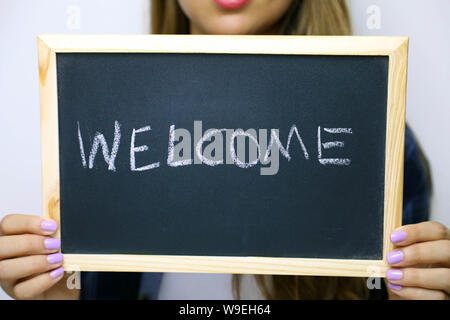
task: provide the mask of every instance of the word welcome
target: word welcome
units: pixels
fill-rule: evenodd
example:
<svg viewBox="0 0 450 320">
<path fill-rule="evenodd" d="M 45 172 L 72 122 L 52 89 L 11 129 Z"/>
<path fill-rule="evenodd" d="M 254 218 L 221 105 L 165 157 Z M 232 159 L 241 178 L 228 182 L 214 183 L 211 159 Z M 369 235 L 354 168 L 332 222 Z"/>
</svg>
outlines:
<svg viewBox="0 0 450 320">
<path fill-rule="evenodd" d="M 167 165 L 171 167 L 179 167 L 203 164 L 212 167 L 225 164 L 234 165 L 240 168 L 248 168 L 261 164 L 260 175 L 276 175 L 279 169 L 279 159 L 280 155 L 289 161 L 292 159 L 290 149 L 293 143 L 298 144 L 303 152 L 304 160 L 310 160 L 310 154 L 305 145 L 296 124 L 290 127 L 288 137 L 285 145 L 280 141 L 279 129 L 271 129 L 269 138 L 267 129 L 249 129 L 245 131 L 241 129 L 213 128 L 203 132 L 202 121 L 194 121 L 194 137 L 193 141 L 190 131 L 170 125 L 168 142 Z M 111 150 L 105 137 L 101 132 L 96 132 L 92 141 L 89 156 L 86 157 L 85 148 L 79 122 L 77 122 L 79 143 L 82 167 L 90 169 L 94 168 L 94 164 L 99 147 L 101 147 L 104 160 L 108 166 L 108 170 L 116 171 L 115 162 L 119 149 L 122 137 L 121 124 L 115 120 L 114 125 L 114 135 Z M 323 165 L 350 166 L 351 158 L 322 158 L 323 149 L 344 148 L 344 141 L 331 141 L 323 142 L 321 136 L 323 131 L 329 134 L 353 134 L 352 128 L 323 128 L 317 126 L 317 161 Z M 136 154 L 150 150 L 148 145 L 135 146 L 136 136 L 151 131 L 151 126 L 149 125 L 137 129 L 133 128 L 131 132 L 129 156 L 131 171 L 145 171 L 160 168 L 160 161 L 155 162 L 136 168 Z M 223 155 L 224 145 L 226 151 Z M 246 139 L 248 143 L 248 149 L 246 145 Z"/>
</svg>

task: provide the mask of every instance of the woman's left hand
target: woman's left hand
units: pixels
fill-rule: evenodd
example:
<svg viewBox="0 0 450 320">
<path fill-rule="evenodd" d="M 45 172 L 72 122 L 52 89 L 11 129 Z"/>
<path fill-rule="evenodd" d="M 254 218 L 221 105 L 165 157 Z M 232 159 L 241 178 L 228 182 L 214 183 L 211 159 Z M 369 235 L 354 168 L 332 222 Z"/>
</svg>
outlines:
<svg viewBox="0 0 450 320">
<path fill-rule="evenodd" d="M 440 223 L 434 221 L 402 226 L 391 234 L 391 241 L 397 246 L 393 251 L 389 253 L 387 259 L 392 268 L 387 271 L 386 278 L 388 282 L 389 294 L 390 299 L 449 299 L 450 293 L 450 233 L 449 229 Z"/>
</svg>

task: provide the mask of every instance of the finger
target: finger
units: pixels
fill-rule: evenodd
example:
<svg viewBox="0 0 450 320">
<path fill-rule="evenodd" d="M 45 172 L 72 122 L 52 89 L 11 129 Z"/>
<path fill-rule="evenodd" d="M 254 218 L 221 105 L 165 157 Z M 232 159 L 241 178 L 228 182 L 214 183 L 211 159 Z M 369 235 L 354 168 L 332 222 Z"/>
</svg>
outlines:
<svg viewBox="0 0 450 320">
<path fill-rule="evenodd" d="M 449 296 L 445 292 L 437 290 L 432 290 L 423 288 L 409 287 L 403 287 L 399 285 L 391 284 L 393 283 L 388 282 L 388 288 L 389 294 L 391 299 L 398 299 L 421 300 L 448 300 Z"/>
<path fill-rule="evenodd" d="M 43 273 L 61 266 L 63 258 L 63 256 L 60 252 L 47 255 L 36 255 L 4 260 L 0 261 L 0 280 L 15 280 L 24 278 L 34 274 Z"/>
<path fill-rule="evenodd" d="M 13 290 L 13 294 L 15 298 L 20 299 L 29 299 L 43 293 L 44 292 L 61 280 L 64 274 L 64 271 L 62 267 L 60 267 L 49 272 L 44 273 L 32 278 L 18 283 L 14 286 Z"/>
<path fill-rule="evenodd" d="M 23 256 L 35 254 L 47 254 L 55 252 L 60 248 L 60 240 L 55 238 L 45 237 L 40 235 L 26 234 L 24 235 L 18 235 L 4 236 L 0 237 L 0 260 L 10 258 Z"/>
<path fill-rule="evenodd" d="M 1 220 L 0 225 L 0 235 L 6 235 L 27 234 L 31 233 L 33 234 L 48 235 L 52 234 L 56 231 L 58 227 L 57 222 L 49 219 L 45 219 L 41 217 L 37 216 L 17 214 L 11 214 L 6 216 Z"/>
<path fill-rule="evenodd" d="M 413 243 L 430 241 L 441 240 L 450 240 L 450 233 L 447 227 L 440 223 L 435 221 L 422 222 L 422 223 L 407 225 L 401 227 L 392 232 L 390 236 L 392 242 L 397 246 L 405 246 Z"/>
<path fill-rule="evenodd" d="M 392 283 L 390 284 L 400 285 L 404 287 L 418 287 L 423 288 L 443 291 L 450 294 L 450 268 L 403 268 L 401 269 L 389 269 L 386 274 L 386 278 Z"/>
<path fill-rule="evenodd" d="M 442 266 L 450 266 L 450 240 L 440 240 L 436 241 L 432 241 L 419 243 L 416 243 L 388 253 L 387 258 L 388 263 L 397 267 L 414 266 L 420 264 L 438 264 Z"/>
</svg>

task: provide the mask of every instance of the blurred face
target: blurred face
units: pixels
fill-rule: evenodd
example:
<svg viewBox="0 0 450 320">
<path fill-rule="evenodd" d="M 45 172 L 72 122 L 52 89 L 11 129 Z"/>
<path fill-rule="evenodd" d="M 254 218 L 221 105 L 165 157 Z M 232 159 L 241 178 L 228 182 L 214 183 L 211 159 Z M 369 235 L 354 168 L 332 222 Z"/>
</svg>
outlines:
<svg viewBox="0 0 450 320">
<path fill-rule="evenodd" d="M 261 34 L 272 33 L 277 23 L 286 11 L 293 0 L 178 0 L 182 9 L 190 21 L 191 29 L 191 33 L 196 34 Z"/>
</svg>

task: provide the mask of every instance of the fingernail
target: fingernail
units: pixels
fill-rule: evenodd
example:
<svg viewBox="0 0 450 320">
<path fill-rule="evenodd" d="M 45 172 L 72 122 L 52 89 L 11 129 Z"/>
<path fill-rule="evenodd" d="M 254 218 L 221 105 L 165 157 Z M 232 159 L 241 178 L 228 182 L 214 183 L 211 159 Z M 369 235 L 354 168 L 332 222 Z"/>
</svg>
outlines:
<svg viewBox="0 0 450 320">
<path fill-rule="evenodd" d="M 57 229 L 57 223 L 55 221 L 51 220 L 43 220 L 41 223 L 41 228 L 45 231 L 56 231 Z"/>
<path fill-rule="evenodd" d="M 393 284 L 389 282 L 388 281 L 388 286 L 392 289 L 397 291 L 401 289 L 402 287 L 403 286 Z"/>
<path fill-rule="evenodd" d="M 46 249 L 55 250 L 60 248 L 60 239 L 54 238 L 48 238 L 44 240 L 44 244 Z"/>
<path fill-rule="evenodd" d="M 63 267 L 60 267 L 50 272 L 50 276 L 55 279 L 56 278 L 60 277 L 64 272 L 64 271 Z"/>
<path fill-rule="evenodd" d="M 393 269 L 389 269 L 386 274 L 388 280 L 398 280 L 402 279 L 403 273 L 401 270 Z"/>
<path fill-rule="evenodd" d="M 388 253 L 387 258 L 389 264 L 395 264 L 401 262 L 403 259 L 403 252 L 398 250 L 399 251 L 395 251 Z"/>
<path fill-rule="evenodd" d="M 396 232 L 392 232 L 390 237 L 392 242 L 395 243 L 397 243 L 405 240 L 406 238 L 406 232 L 402 231 L 398 231 Z"/>
<path fill-rule="evenodd" d="M 63 256 L 62 253 L 56 253 L 52 254 L 49 254 L 47 257 L 47 259 L 50 264 L 54 264 L 59 263 L 63 260 Z"/>
</svg>

